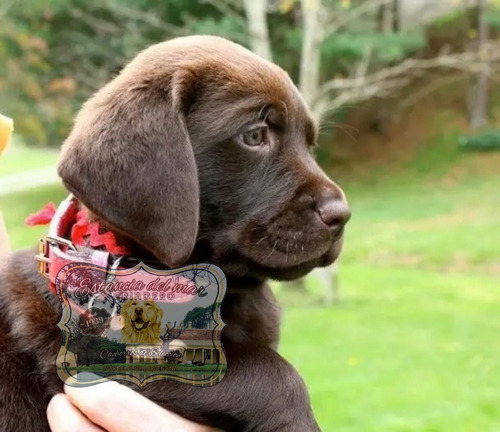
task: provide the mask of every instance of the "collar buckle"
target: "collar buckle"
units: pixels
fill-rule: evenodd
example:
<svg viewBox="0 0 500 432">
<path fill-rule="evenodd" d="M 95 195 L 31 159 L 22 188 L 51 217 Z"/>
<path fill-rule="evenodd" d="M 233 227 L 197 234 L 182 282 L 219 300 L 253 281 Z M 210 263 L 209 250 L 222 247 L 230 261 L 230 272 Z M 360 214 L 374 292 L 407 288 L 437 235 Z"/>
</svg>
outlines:
<svg viewBox="0 0 500 432">
<path fill-rule="evenodd" d="M 62 245 L 74 251 L 78 251 L 76 247 L 71 241 L 58 236 L 51 235 L 47 235 L 39 240 L 38 254 L 35 255 L 35 259 L 38 263 L 38 272 L 47 279 L 50 278 L 49 271 L 49 265 L 51 262 L 49 255 L 50 246 L 58 247 Z"/>
<path fill-rule="evenodd" d="M 38 272 L 46 278 L 49 278 L 49 274 L 48 267 L 50 263 L 50 259 L 48 256 L 49 250 L 47 240 L 45 236 L 39 240 L 38 250 L 38 254 L 35 255 L 35 259 L 38 263 Z"/>
</svg>

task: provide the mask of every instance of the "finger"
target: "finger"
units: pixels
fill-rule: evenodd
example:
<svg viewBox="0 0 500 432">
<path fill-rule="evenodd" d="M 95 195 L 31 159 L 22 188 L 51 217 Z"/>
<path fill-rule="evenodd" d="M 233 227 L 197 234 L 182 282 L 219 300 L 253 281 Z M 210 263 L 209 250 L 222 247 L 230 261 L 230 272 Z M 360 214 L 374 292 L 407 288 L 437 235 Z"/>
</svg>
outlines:
<svg viewBox="0 0 500 432">
<path fill-rule="evenodd" d="M 190 432 L 213 432 L 213 429 L 204 426 L 200 426 L 162 408 L 158 405 L 129 388 L 112 381 L 86 387 L 75 387 L 65 386 L 65 392 L 69 400 L 77 407 L 94 423 L 102 427 L 109 432 L 135 432 L 139 429 L 145 429 L 149 431 Z"/>
<path fill-rule="evenodd" d="M 52 432 L 104 432 L 101 428 L 90 422 L 68 399 L 64 394 L 61 393 L 54 396 L 49 403 L 47 409 L 47 416 L 50 428 Z"/>
</svg>

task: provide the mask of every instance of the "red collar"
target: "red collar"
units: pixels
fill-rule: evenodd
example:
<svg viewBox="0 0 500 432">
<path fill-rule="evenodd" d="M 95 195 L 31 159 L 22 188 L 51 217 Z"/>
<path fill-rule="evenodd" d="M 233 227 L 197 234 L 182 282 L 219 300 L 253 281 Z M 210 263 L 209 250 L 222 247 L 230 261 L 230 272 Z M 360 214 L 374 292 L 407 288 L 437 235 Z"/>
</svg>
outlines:
<svg viewBox="0 0 500 432">
<path fill-rule="evenodd" d="M 111 232 L 100 233 L 100 227 L 98 222 L 89 222 L 87 210 L 81 210 L 76 198 L 71 195 L 62 202 L 56 211 L 54 204 L 49 204 L 41 211 L 29 217 L 25 222 L 29 225 L 37 225 L 50 223 L 48 234 L 40 240 L 39 251 L 35 258 L 38 262 L 38 271 L 44 276 L 48 278 L 51 290 L 55 293 L 55 280 L 60 269 L 67 264 L 75 262 L 93 264 L 108 269 L 111 254 L 117 259 L 128 254 L 127 248 L 117 245 L 115 235 Z"/>
</svg>

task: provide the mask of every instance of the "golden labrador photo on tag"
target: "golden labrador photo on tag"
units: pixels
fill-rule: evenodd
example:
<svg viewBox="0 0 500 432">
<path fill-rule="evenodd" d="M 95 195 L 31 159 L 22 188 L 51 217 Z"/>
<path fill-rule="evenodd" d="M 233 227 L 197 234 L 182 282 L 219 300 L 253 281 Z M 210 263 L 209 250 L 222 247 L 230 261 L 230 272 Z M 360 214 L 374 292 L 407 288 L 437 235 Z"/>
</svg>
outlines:
<svg viewBox="0 0 500 432">
<path fill-rule="evenodd" d="M 122 307 L 120 316 L 121 316 L 122 333 L 121 342 L 128 344 L 161 344 L 162 340 L 160 339 L 161 323 L 163 316 L 163 310 L 152 300 L 145 301 L 135 300 L 128 300 Z"/>
<path fill-rule="evenodd" d="M 56 361 L 59 377 L 67 384 L 74 386 L 85 386 L 108 380 L 128 380 L 141 387 L 153 381 L 168 379 L 199 386 L 209 386 L 217 384 L 224 376 L 227 362 L 221 342 L 221 331 L 224 325 L 220 315 L 220 306 L 225 293 L 226 283 L 224 275 L 218 267 L 210 264 L 199 264 L 171 270 L 158 270 L 141 263 L 131 268 L 119 267 L 111 271 L 91 263 L 70 263 L 62 267 L 56 279 L 56 291 L 63 307 L 63 313 L 59 326 L 63 335 L 63 342 Z"/>
</svg>

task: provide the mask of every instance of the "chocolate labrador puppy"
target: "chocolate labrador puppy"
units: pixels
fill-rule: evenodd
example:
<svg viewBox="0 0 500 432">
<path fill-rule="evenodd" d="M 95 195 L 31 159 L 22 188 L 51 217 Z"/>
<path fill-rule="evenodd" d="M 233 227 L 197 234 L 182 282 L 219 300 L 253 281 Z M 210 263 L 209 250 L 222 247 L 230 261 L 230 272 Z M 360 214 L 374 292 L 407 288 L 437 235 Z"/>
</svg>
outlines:
<svg viewBox="0 0 500 432">
<path fill-rule="evenodd" d="M 342 190 L 324 174 L 313 158 L 317 130 L 306 104 L 288 75 L 281 68 L 224 39 L 208 36 L 191 36 L 157 44 L 142 52 L 84 105 L 62 150 L 58 170 L 63 182 L 100 223 L 113 231 L 135 256 L 152 256 L 171 268 L 186 263 L 211 262 L 225 270 L 229 289 L 223 305 L 223 341 L 228 363 L 226 376 L 217 386 L 203 388 L 170 381 L 155 381 L 139 392 L 164 407 L 194 421 L 229 431 L 318 431 L 304 383 L 293 367 L 277 353 L 279 309 L 265 279 L 289 280 L 303 276 L 316 267 L 329 265 L 338 257 L 342 243 L 343 228 L 350 215 Z M 0 427 L 2 431 L 48 430 L 45 409 L 52 395 L 63 390 L 53 364 L 62 339 L 58 328 L 61 306 L 37 268 L 31 251 L 12 254 L 0 278 L 2 312 L 0 323 Z"/>
</svg>

